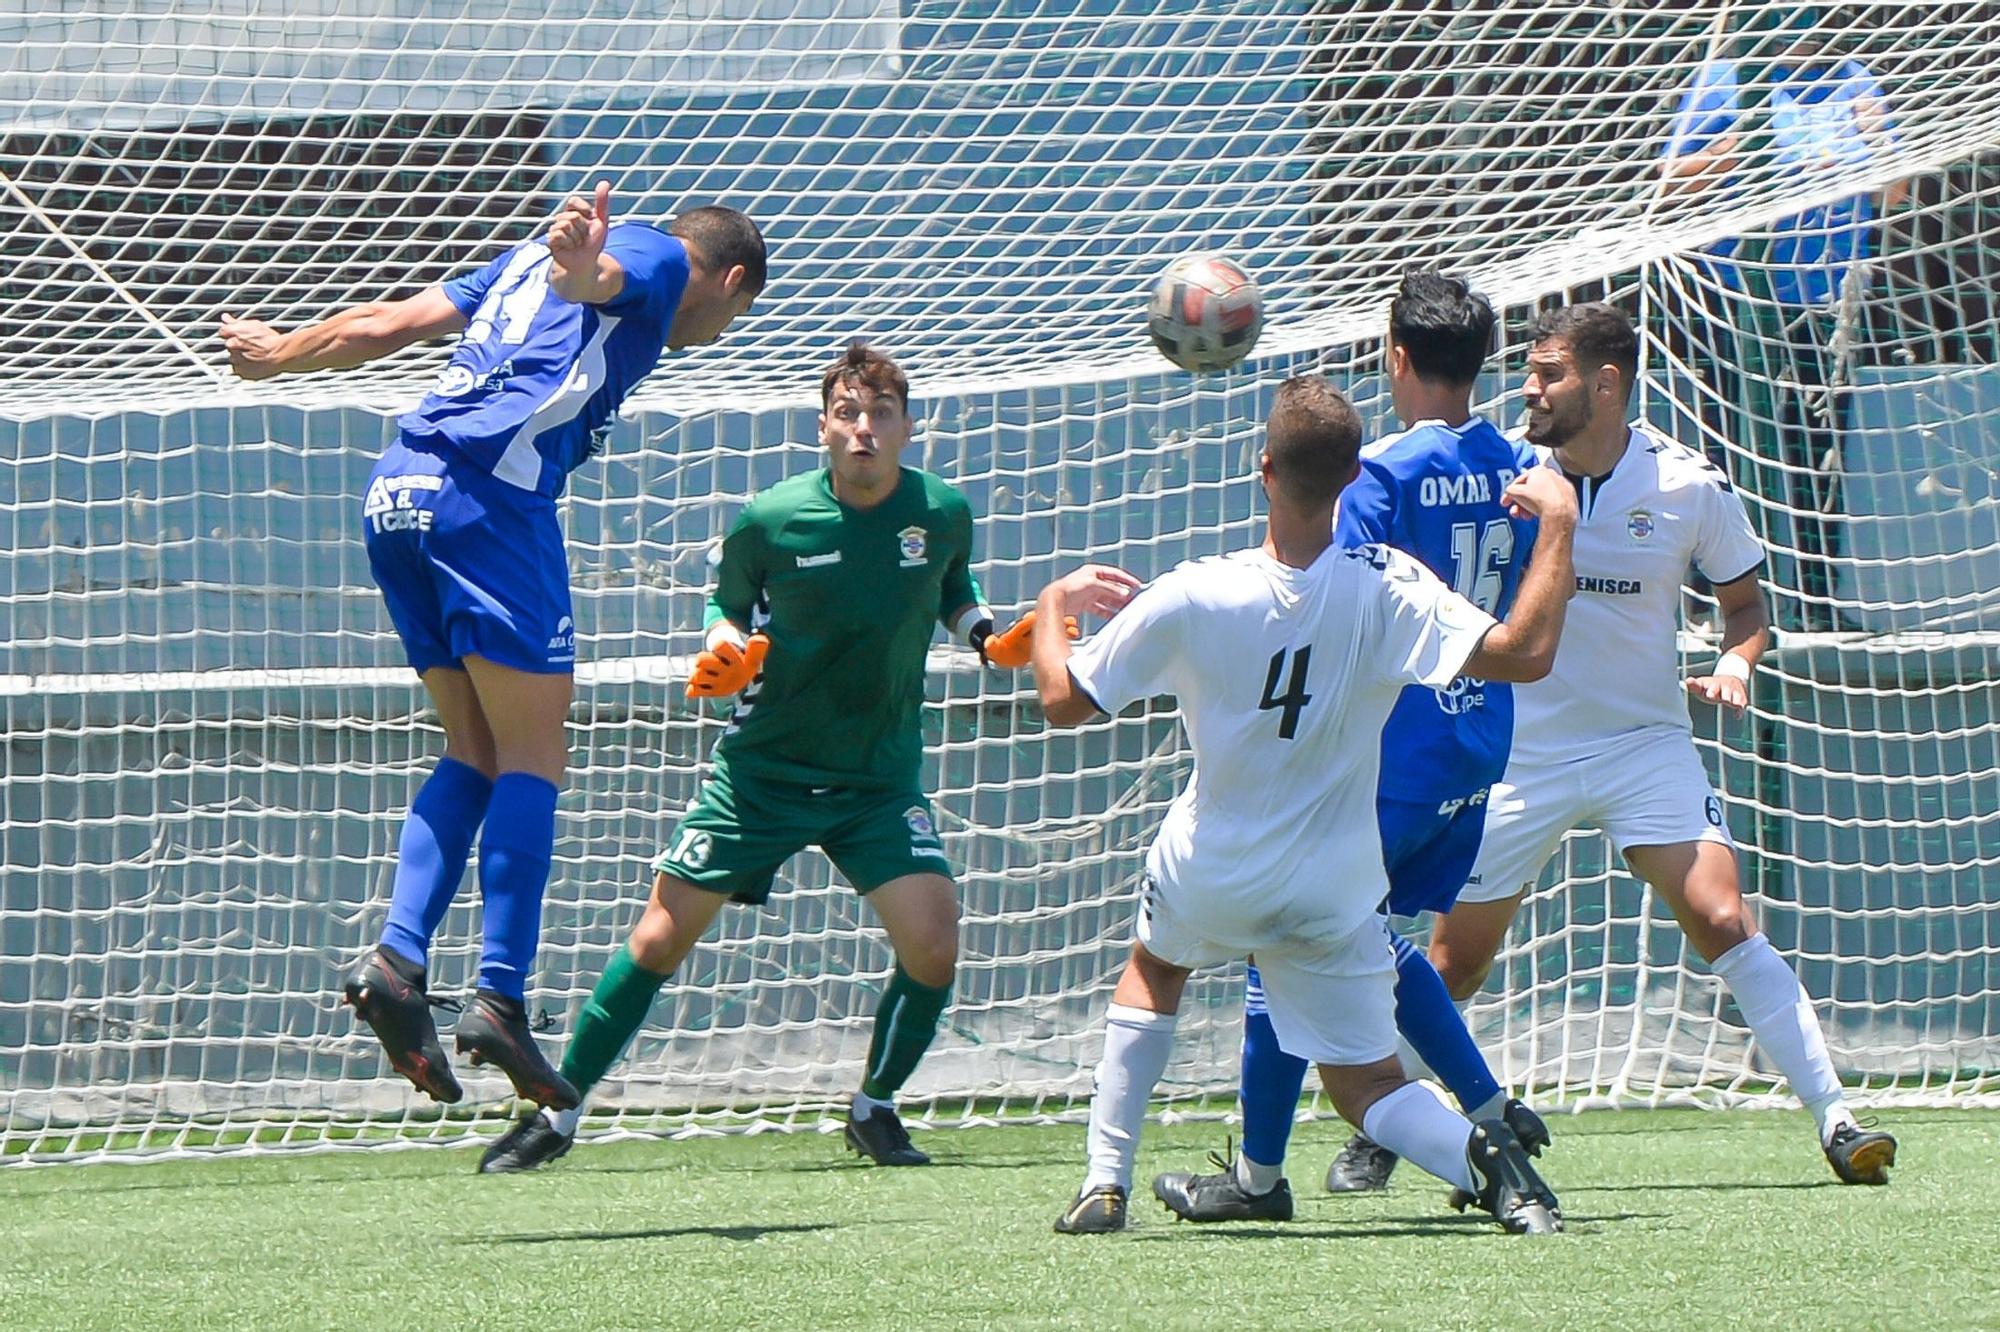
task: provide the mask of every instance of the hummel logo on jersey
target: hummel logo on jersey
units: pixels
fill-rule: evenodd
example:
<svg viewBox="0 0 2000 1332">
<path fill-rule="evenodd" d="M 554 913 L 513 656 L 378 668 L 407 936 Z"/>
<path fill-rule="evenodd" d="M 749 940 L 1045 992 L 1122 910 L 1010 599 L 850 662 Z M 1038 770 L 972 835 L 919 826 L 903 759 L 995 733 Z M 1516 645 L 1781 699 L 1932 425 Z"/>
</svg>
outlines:
<svg viewBox="0 0 2000 1332">
<path fill-rule="evenodd" d="M 902 556 L 901 567 L 915 567 L 927 563 L 927 531 L 919 526 L 912 526 L 901 530 L 897 535 Z"/>
<path fill-rule="evenodd" d="M 375 532 L 430 531 L 434 516 L 431 510 L 416 507 L 413 500 L 413 491 L 441 491 L 443 477 L 419 474 L 415 475 L 377 477 L 372 480 L 364 501 L 364 517 Z"/>
<path fill-rule="evenodd" d="M 570 616 L 563 616 L 556 625 L 556 633 L 549 639 L 546 650 L 552 663 L 557 663 L 568 660 L 575 660 L 575 647 L 573 622 Z"/>
<path fill-rule="evenodd" d="M 802 569 L 834 565 L 840 563 L 843 554 L 838 550 L 822 554 L 809 556 L 801 555 L 796 558 L 796 566 Z"/>
<path fill-rule="evenodd" d="M 1576 587 L 1579 592 L 1613 595 L 1640 595 L 1644 588 L 1640 580 L 1598 577 L 1588 577 L 1579 575 L 1576 580 Z"/>
</svg>

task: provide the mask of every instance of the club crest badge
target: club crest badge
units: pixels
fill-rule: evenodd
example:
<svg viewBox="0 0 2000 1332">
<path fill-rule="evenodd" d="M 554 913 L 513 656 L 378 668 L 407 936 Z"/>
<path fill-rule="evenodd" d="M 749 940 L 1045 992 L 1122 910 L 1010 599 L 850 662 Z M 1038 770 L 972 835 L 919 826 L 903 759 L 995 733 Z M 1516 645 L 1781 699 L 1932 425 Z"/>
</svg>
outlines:
<svg viewBox="0 0 2000 1332">
<path fill-rule="evenodd" d="M 904 819 L 911 835 L 913 846 L 937 846 L 941 843 L 929 814 L 923 807 L 913 806 L 905 810 Z"/>
<path fill-rule="evenodd" d="M 923 565 L 927 559 L 927 531 L 919 526 L 912 526 L 901 530 L 897 535 L 901 554 L 901 567 L 913 567 Z"/>
<path fill-rule="evenodd" d="M 1636 541 L 1648 540 L 1655 530 L 1655 522 L 1652 514 L 1645 510 L 1634 510 L 1628 514 L 1628 532 L 1631 538 Z"/>
</svg>

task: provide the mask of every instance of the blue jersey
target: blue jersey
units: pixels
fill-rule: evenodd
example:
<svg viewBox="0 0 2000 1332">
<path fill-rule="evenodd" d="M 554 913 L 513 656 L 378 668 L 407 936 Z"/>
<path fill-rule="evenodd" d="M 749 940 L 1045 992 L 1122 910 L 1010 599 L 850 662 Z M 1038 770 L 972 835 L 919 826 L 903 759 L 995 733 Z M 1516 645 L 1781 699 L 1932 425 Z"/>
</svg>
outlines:
<svg viewBox="0 0 2000 1332">
<path fill-rule="evenodd" d="M 616 299 L 596 306 L 565 301 L 550 290 L 551 255 L 545 241 L 529 240 L 502 254 L 480 270 L 446 281 L 442 290 L 470 322 L 430 395 L 398 422 L 405 436 L 418 446 L 443 442 L 452 453 L 519 491 L 550 499 L 561 494 L 568 474 L 596 451 L 612 415 L 632 389 L 656 366 L 688 279 L 688 257 L 681 240 L 644 223 L 613 223 L 604 248 L 624 269 L 624 285 Z"/>
<path fill-rule="evenodd" d="M 1848 60 L 1797 66 L 1772 64 L 1765 122 L 1772 161 L 1784 177 L 1804 184 L 1867 168 L 1875 152 L 1893 150 L 1897 138 L 1880 83 L 1858 62 Z M 1866 252 L 1873 232 L 1874 200 L 1868 192 L 1859 192 L 1815 206 L 1774 224 L 1769 258 L 1773 298 L 1791 305 L 1823 305 L 1837 298 L 1843 276 Z M 1668 157 L 1682 157 L 1706 148 L 1724 136 L 1751 131 L 1760 96 L 1757 88 L 1744 89 L 1739 62 L 1719 59 L 1704 66 L 1681 101 L 1667 150 Z M 1716 244 L 1709 252 L 1724 258 L 1734 254 L 1739 244 L 1733 239 Z M 1740 288 L 1742 281 L 1733 264 L 1717 265 L 1724 280 Z M 1868 117 L 1879 118 L 1871 133 Z"/>
<path fill-rule="evenodd" d="M 1477 416 L 1457 428 L 1429 420 L 1363 449 L 1361 475 L 1342 494 L 1335 523 L 1335 543 L 1347 547 L 1383 542 L 1416 557 L 1448 585 L 1489 614 L 1502 618 L 1511 605 L 1532 546 L 1534 523 L 1508 517 L 1500 498 L 1513 477 L 1539 462 L 1532 447 L 1512 440 Z M 1512 740 L 1513 699 L 1510 686 L 1461 677 L 1441 690 L 1413 684 L 1403 690 L 1384 728 L 1378 794 L 1385 800 L 1440 804 L 1469 797 L 1503 774 Z"/>
</svg>

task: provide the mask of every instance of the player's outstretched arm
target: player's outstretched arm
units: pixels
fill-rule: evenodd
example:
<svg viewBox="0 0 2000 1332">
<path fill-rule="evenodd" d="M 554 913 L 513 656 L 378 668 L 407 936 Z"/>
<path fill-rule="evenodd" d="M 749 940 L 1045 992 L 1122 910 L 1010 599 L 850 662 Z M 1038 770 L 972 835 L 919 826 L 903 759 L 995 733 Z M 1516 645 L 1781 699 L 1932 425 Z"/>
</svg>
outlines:
<svg viewBox="0 0 2000 1332">
<path fill-rule="evenodd" d="M 375 360 L 414 343 L 462 331 L 468 322 L 440 287 L 435 286 L 401 301 L 372 303 L 343 310 L 321 322 L 284 334 L 264 322 L 223 313 L 218 334 L 229 356 L 232 370 L 244 380 L 264 380 L 281 374 L 350 368 Z"/>
<path fill-rule="evenodd" d="M 1757 570 L 1729 583 L 1716 585 L 1714 590 L 1724 621 L 1722 649 L 1713 672 L 1687 679 L 1686 687 L 1690 695 L 1709 703 L 1728 707 L 1737 716 L 1747 709 L 1751 673 L 1769 643 L 1769 617 Z"/>
<path fill-rule="evenodd" d="M 602 304 L 615 299 L 624 289 L 625 271 L 615 258 L 603 252 L 610 225 L 610 184 L 599 180 L 592 199 L 574 196 L 566 200 L 552 219 L 546 237 L 552 259 L 549 286 L 562 299 L 581 304 Z"/>
<path fill-rule="evenodd" d="M 1530 683 L 1545 677 L 1553 667 L 1568 602 L 1576 590 L 1572 551 L 1578 513 L 1576 496 L 1569 482 L 1553 467 L 1530 468 L 1511 483 L 1502 499 L 1514 515 L 1537 518 L 1539 526 L 1534 551 L 1506 620 L 1490 629 L 1462 673 L 1472 677 L 1516 683 Z"/>
<path fill-rule="evenodd" d="M 1078 685 L 1069 670 L 1072 630 L 1079 616 L 1087 612 L 1107 619 L 1124 606 L 1141 587 L 1138 578 L 1112 566 L 1087 565 L 1049 584 L 1038 598 L 1032 630 L 1031 652 L 1037 690 L 1047 720 L 1053 725 L 1078 725 L 1098 715 L 1098 705 Z"/>
</svg>

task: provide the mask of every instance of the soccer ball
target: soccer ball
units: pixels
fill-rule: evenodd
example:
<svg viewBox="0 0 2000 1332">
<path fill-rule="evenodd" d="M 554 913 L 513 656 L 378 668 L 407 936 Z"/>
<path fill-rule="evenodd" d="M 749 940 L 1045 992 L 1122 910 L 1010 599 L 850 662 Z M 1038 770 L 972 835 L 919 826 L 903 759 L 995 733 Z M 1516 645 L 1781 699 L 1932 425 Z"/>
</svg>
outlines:
<svg viewBox="0 0 2000 1332">
<path fill-rule="evenodd" d="M 1161 354 L 1178 366 L 1192 372 L 1216 371 L 1233 365 L 1248 355 L 1260 336 L 1263 319 L 1262 295 L 1254 280 L 1238 263 L 1218 254 L 1200 254 L 1177 258 L 1155 281 L 1149 306 L 1148 319 L 1151 338 Z"/>
</svg>

